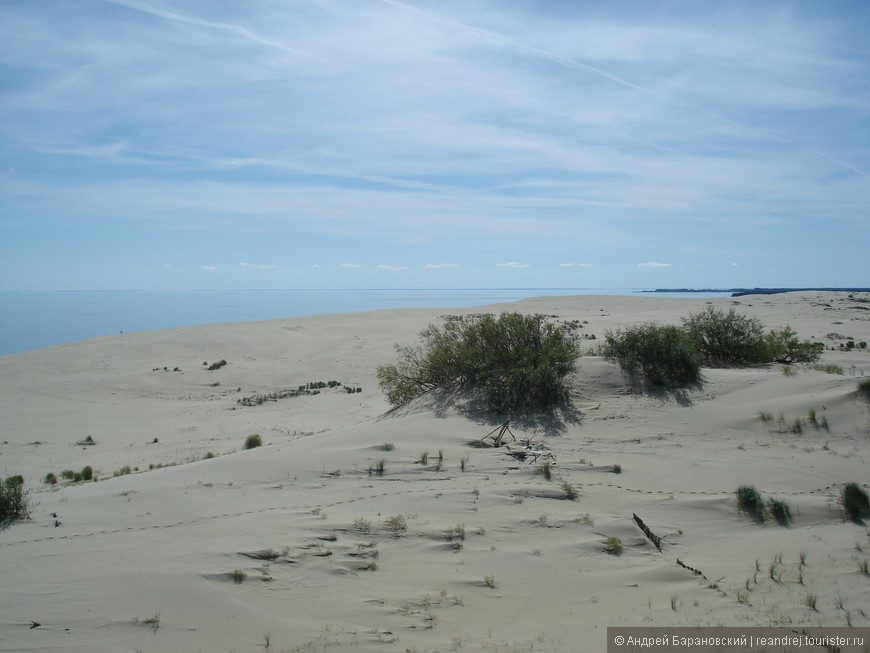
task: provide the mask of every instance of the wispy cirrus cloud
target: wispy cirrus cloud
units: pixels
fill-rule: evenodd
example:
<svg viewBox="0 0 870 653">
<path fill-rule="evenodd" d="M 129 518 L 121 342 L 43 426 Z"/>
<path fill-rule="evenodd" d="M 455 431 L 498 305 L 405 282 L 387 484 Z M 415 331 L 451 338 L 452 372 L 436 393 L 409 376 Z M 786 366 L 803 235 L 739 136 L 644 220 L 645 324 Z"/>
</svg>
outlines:
<svg viewBox="0 0 870 653">
<path fill-rule="evenodd" d="M 507 262 L 505 263 L 497 263 L 496 267 L 510 268 L 514 269 L 527 268 L 531 267 L 530 264 L 515 262 Z"/>
<path fill-rule="evenodd" d="M 339 267 L 347 269 L 357 269 L 362 268 L 362 265 L 358 264 L 350 263 L 340 263 Z"/>
<path fill-rule="evenodd" d="M 376 269 L 380 271 L 397 271 L 408 270 L 408 266 L 394 266 L 385 264 L 377 265 Z"/>
<path fill-rule="evenodd" d="M 103 0 L 93 3 L 0 3 L 0 64 L 14 71 L 0 91 L 0 137 L 3 141 L 1 210 L 27 242 L 57 238 L 50 226 L 101 233 L 88 256 L 103 267 L 143 230 L 170 235 L 186 249 L 224 260 L 280 260 L 317 284 L 334 282 L 324 271 L 315 278 L 315 260 L 332 269 L 364 248 L 366 259 L 452 261 L 410 267 L 407 283 L 427 284 L 426 271 L 461 265 L 469 285 L 497 283 L 484 259 L 522 254 L 525 261 L 499 267 L 529 266 L 529 284 L 564 283 L 564 270 L 595 266 L 583 277 L 629 287 L 643 282 L 642 262 L 651 250 L 668 261 L 675 277 L 704 262 L 707 270 L 729 270 L 737 258 L 748 283 L 783 274 L 833 282 L 829 275 L 860 276 L 860 244 L 870 200 L 867 110 L 870 57 L 863 46 L 868 22 L 836 3 L 701 5 L 680 12 L 667 0 L 591 7 L 554 4 L 541 11 L 517 2 L 431 3 L 395 0 L 339 4 L 308 0 L 283 3 L 183 2 L 179 0 Z M 44 279 L 65 279 L 71 264 L 47 258 L 36 269 Z M 12 246 L 7 265 L 14 269 L 40 253 Z M 777 241 L 777 252 L 759 256 L 760 243 Z M 810 265 L 793 266 L 798 251 Z M 359 278 L 378 268 L 368 263 Z"/>
<path fill-rule="evenodd" d="M 243 263 L 239 263 L 239 268 L 244 269 L 268 270 L 269 269 L 277 269 L 277 266 L 272 264 L 254 264 L 242 262 Z"/>
<path fill-rule="evenodd" d="M 648 261 L 650 262 L 639 263 L 638 265 L 639 267 L 654 268 L 665 268 L 672 267 L 671 263 Z"/>
</svg>

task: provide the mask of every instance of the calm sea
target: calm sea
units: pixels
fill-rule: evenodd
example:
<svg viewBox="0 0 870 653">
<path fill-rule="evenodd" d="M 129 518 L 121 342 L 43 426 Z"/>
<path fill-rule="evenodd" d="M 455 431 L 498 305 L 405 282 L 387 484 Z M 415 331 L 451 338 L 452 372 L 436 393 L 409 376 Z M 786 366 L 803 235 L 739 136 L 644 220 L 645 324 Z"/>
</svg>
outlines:
<svg viewBox="0 0 870 653">
<path fill-rule="evenodd" d="M 124 332 L 162 329 L 192 325 L 261 320 L 329 313 L 340 313 L 397 308 L 464 308 L 540 296 L 587 295 L 632 295 L 647 289 L 435 289 L 413 290 L 241 290 L 219 291 L 74 291 L 52 292 L 0 292 L 0 355 L 21 352 L 51 345 Z M 660 297 L 682 297 L 727 296 L 729 293 L 667 293 Z"/>
</svg>

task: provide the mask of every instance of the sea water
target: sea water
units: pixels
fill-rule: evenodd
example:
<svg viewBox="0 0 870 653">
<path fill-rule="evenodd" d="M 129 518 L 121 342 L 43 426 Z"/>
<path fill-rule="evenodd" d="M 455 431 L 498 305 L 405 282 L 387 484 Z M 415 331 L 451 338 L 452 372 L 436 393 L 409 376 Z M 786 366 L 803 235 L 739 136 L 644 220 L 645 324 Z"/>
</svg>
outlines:
<svg viewBox="0 0 870 653">
<path fill-rule="evenodd" d="M 650 289 L 564 289 L 525 288 L 521 289 L 444 289 L 290 290 L 113 291 L 0 292 L 0 355 L 21 352 L 51 345 L 124 332 L 163 329 L 191 325 L 262 320 L 278 318 L 399 308 L 465 308 L 541 296 L 600 295 L 634 295 Z M 670 293 L 656 296 L 669 297 L 693 297 L 726 296 L 730 293 Z"/>
</svg>

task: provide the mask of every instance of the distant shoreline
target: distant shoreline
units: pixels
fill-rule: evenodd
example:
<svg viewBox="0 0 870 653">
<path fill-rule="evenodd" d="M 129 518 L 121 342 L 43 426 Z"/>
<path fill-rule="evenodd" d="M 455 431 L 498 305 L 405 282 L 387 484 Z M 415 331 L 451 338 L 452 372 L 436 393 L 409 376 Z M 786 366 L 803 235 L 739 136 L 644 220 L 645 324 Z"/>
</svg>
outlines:
<svg viewBox="0 0 870 653">
<path fill-rule="evenodd" d="M 715 292 L 720 293 L 731 293 L 732 297 L 744 296 L 754 294 L 779 294 L 789 292 L 812 291 L 841 292 L 870 292 L 870 288 L 863 287 L 796 287 L 792 288 L 751 288 L 705 289 L 693 289 L 689 288 L 673 289 L 665 289 L 645 290 L 639 292 L 646 293 L 711 293 Z"/>
</svg>

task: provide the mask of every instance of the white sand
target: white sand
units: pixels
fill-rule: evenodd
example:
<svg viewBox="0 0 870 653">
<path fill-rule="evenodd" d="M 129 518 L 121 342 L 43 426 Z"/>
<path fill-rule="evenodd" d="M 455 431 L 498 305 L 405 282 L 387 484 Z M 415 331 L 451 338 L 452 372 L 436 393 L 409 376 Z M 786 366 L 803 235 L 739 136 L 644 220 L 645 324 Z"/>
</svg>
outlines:
<svg viewBox="0 0 870 653">
<path fill-rule="evenodd" d="M 632 392 L 616 366 L 591 355 L 579 360 L 573 394 L 580 421 L 513 432 L 545 440 L 558 460 L 552 482 L 498 450 L 469 447 L 496 426 L 450 406 L 420 404 L 392 415 L 376 384 L 375 367 L 394 360 L 393 343 L 412 344 L 421 328 L 447 314 L 517 310 L 588 322 L 579 333 L 602 337 L 607 329 L 651 320 L 669 324 L 709 303 L 760 317 L 768 327 L 791 325 L 801 336 L 837 346 L 830 332 L 870 341 L 870 304 L 850 300 L 847 294 L 824 292 L 707 300 L 651 297 L 550 297 L 479 309 L 399 310 L 131 333 L 0 357 L 0 475 L 24 474 L 34 502 L 33 518 L 0 531 L 0 651 L 264 651 L 267 637 L 272 651 L 603 651 L 607 625 L 687 625 L 870 625 L 870 583 L 855 563 L 870 558 L 870 533 L 845 519 L 836 501 L 842 483 L 868 481 L 870 406 L 855 396 L 856 382 L 870 372 L 870 351 L 825 351 L 823 362 L 842 366 L 844 375 L 802 368 L 788 376 L 779 367 L 705 370 L 705 385 L 680 397 Z M 790 504 L 795 518 L 790 528 L 756 523 L 736 510 L 734 489 L 747 483 Z M 236 399 L 323 380 L 364 388 L 350 395 L 340 389 L 248 407 L 237 407 Z M 813 408 L 830 430 L 806 424 L 800 435 L 760 421 L 761 412 L 805 421 Z M 99 482 L 45 486 L 44 475 L 93 466 Z M 665 542 L 657 552 L 631 519 L 636 512 Z M 387 531 L 386 519 L 403 514 L 408 530 L 397 539 Z M 620 537 L 626 551 L 618 558 L 602 551 L 606 537 Z M 242 443 L 249 434 L 260 433 L 266 446 L 243 452 Z M 270 562 L 241 555 L 269 549 L 281 554 Z M 576 502 L 562 498 L 563 479 L 580 490 Z M 366 470 L 383 458 L 387 473 L 373 478 Z M 445 533 L 463 525 L 466 539 L 450 542 Z M 707 581 L 676 565 L 677 558 L 705 573 Z M 211 373 L 201 364 L 222 359 L 229 365 Z M 807 594 L 817 595 L 817 611 L 805 605 Z M 140 471 L 113 478 L 124 465 Z M 236 569 L 247 575 L 241 584 L 231 580 Z M 434 468 L 442 449 L 445 470 Z M 96 445 L 76 445 L 90 434 Z M 416 462 L 427 451 L 428 465 Z"/>
</svg>

